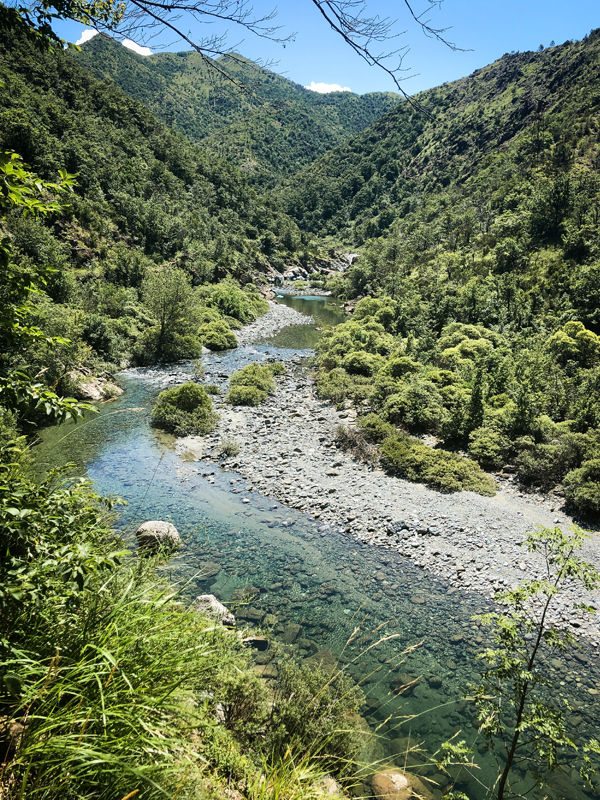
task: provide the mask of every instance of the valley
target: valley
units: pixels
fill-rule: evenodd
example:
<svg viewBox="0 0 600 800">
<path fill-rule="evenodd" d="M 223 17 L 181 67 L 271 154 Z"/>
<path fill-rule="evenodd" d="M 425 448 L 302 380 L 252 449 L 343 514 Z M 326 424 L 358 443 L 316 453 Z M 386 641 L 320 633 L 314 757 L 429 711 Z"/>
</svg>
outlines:
<svg viewBox="0 0 600 800">
<path fill-rule="evenodd" d="M 139 56 L 101 33 L 76 50 L 42 44 L 46 36 L 0 7 L 0 57 L 0 265 L 0 727 L 2 800 L 100 799 L 280 800 L 323 799 L 426 800 L 584 800 L 598 796 L 593 773 L 598 757 L 600 550 L 600 31 L 540 51 L 508 54 L 483 69 L 405 100 L 393 92 L 317 94 L 233 52 L 212 60 L 196 50 Z M 175 545 L 144 545 L 137 528 L 157 522 L 175 525 Z"/>
</svg>

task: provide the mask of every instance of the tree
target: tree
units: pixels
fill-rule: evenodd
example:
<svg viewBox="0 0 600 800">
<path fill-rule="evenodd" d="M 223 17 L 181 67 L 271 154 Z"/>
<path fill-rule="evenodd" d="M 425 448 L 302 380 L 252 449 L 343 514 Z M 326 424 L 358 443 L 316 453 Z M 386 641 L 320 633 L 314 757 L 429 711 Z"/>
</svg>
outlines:
<svg viewBox="0 0 600 800">
<path fill-rule="evenodd" d="M 27 0 L 22 4 L 17 0 L 10 0 L 7 6 L 0 5 L 0 31 L 25 26 L 29 36 L 42 44 L 53 41 L 64 45 L 52 27 L 56 19 L 68 19 L 80 22 L 112 37 L 131 39 L 143 45 L 157 34 L 166 31 L 198 52 L 210 67 L 235 83 L 239 81 L 214 59 L 227 54 L 235 63 L 247 65 L 247 61 L 239 59 L 228 44 L 226 34 L 214 33 L 196 40 L 189 34 L 190 23 L 209 25 L 219 21 L 233 25 L 234 29 L 285 45 L 294 39 L 294 34 L 284 34 L 281 27 L 275 24 L 277 9 L 258 15 L 248 0 L 105 0 Z M 358 55 L 371 66 L 377 66 L 390 76 L 401 93 L 408 97 L 401 84 L 402 63 L 408 47 L 397 48 L 388 52 L 376 50 L 379 46 L 398 37 L 395 19 L 371 14 L 366 0 L 306 0 L 316 7 L 327 25 Z M 445 37 L 447 29 L 432 26 L 427 14 L 441 4 L 440 0 L 427 0 L 427 10 L 416 13 L 409 0 L 403 0 L 408 18 L 428 36 L 436 39 L 454 50 L 460 49 Z M 387 66 L 391 58 L 398 60 L 395 66 Z"/>
<path fill-rule="evenodd" d="M 543 661 L 557 653 L 564 653 L 577 645 L 573 635 L 567 630 L 551 622 L 550 617 L 566 585 L 575 583 L 588 591 L 600 587 L 600 573 L 578 554 L 586 537 L 580 528 L 575 525 L 567 535 L 558 528 L 543 528 L 528 535 L 524 544 L 530 552 L 539 552 L 543 558 L 546 575 L 498 595 L 496 599 L 508 606 L 505 613 L 492 612 L 476 618 L 492 627 L 496 646 L 487 649 L 478 657 L 487 665 L 480 684 L 470 687 L 470 698 L 474 704 L 480 731 L 487 740 L 487 746 L 499 763 L 499 775 L 493 790 L 495 800 L 524 795 L 517 785 L 522 778 L 513 778 L 515 767 L 525 767 L 540 785 L 547 782 L 545 773 L 557 773 L 570 757 L 579 756 L 581 777 L 589 782 L 594 772 L 590 755 L 600 755 L 600 744 L 595 739 L 578 746 L 566 731 L 565 714 L 569 709 L 567 702 L 561 700 L 547 676 Z M 593 612 L 593 608 L 580 604 L 580 611 Z"/>
<path fill-rule="evenodd" d="M 6 408 L 16 413 L 21 423 L 28 422 L 42 413 L 49 421 L 57 422 L 79 417 L 92 407 L 69 398 L 63 398 L 48 390 L 25 370 L 19 363 L 20 354 L 32 344 L 42 342 L 49 348 L 69 344 L 63 337 L 50 337 L 30 322 L 33 310 L 31 297 L 42 290 L 52 270 L 39 268 L 24 270 L 14 263 L 14 253 L 10 238 L 6 235 L 0 241 L 0 337 L 4 346 L 0 359 L 0 403 Z M 58 183 L 45 181 L 29 170 L 18 154 L 6 152 L 0 155 L 0 211 L 3 219 L 9 210 L 19 210 L 25 215 L 47 215 L 59 212 L 64 206 L 63 195 L 72 191 L 75 176 L 61 170 Z"/>
<path fill-rule="evenodd" d="M 184 271 L 175 267 L 165 267 L 153 273 L 147 278 L 142 287 L 142 293 L 145 304 L 158 324 L 148 330 L 141 346 L 140 359 L 145 362 L 155 360 L 172 361 L 184 358 L 192 358 L 200 356 L 201 344 L 196 335 L 197 323 L 193 301 L 193 291 L 188 277 Z"/>
</svg>

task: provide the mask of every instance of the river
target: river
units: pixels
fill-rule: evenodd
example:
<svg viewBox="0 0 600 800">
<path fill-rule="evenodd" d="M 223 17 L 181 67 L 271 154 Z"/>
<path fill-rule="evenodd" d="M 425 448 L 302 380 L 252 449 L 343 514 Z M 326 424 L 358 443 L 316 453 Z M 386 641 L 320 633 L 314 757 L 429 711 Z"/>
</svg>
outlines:
<svg viewBox="0 0 600 800">
<path fill-rule="evenodd" d="M 364 756 L 387 764 L 394 763 L 408 736 L 432 755 L 444 740 L 456 735 L 473 747 L 481 768 L 474 779 L 466 769 L 457 774 L 457 787 L 474 800 L 489 796 L 483 786 L 492 782 L 498 768 L 489 754 L 483 752 L 483 740 L 473 725 L 473 712 L 461 697 L 479 669 L 475 657 L 485 641 L 485 631 L 471 616 L 489 609 L 485 599 L 455 590 L 398 554 L 363 544 L 335 530 L 322 537 L 319 521 L 245 488 L 247 483 L 238 474 L 175 451 L 173 438 L 150 427 L 149 414 L 158 392 L 165 386 L 179 383 L 191 373 L 189 363 L 166 368 L 128 371 L 119 377 L 126 394 L 100 407 L 100 413 L 88 421 L 45 431 L 37 451 L 39 461 L 55 464 L 74 461 L 78 473 L 91 477 L 99 494 L 118 495 L 127 501 L 119 522 L 129 540 L 134 524 L 155 518 L 174 522 L 186 545 L 170 563 L 172 579 L 185 585 L 185 598 L 211 592 L 226 604 L 244 588 L 251 594 L 250 604 L 234 609 L 240 623 L 263 620 L 276 637 L 295 640 L 290 649 L 305 659 L 316 653 L 326 664 L 336 659 L 360 682 L 367 698 L 366 718 L 372 732 Z M 318 340 L 320 326 L 344 321 L 343 312 L 327 298 L 298 298 L 287 296 L 279 300 L 313 317 L 315 324 L 288 327 L 266 341 L 203 357 L 211 382 L 221 381 L 248 361 L 274 358 L 298 363 Z M 571 694 L 579 735 L 593 731 L 597 722 L 584 697 Z M 260 666 L 269 676 L 277 666 L 259 653 Z M 566 798 L 589 797 L 573 783 Z M 398 695 L 398 685 L 419 678 L 417 685 Z M 445 786 L 445 779 L 429 768 L 425 774 Z"/>
</svg>

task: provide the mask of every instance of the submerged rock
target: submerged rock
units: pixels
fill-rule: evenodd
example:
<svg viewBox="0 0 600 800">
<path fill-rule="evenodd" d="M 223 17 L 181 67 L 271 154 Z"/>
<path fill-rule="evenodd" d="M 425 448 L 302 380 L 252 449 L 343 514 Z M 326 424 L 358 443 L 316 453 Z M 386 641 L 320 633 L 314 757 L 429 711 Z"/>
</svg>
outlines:
<svg viewBox="0 0 600 800">
<path fill-rule="evenodd" d="M 216 621 L 218 621 L 227 626 L 234 627 L 236 622 L 235 617 L 213 594 L 199 595 L 191 606 L 191 610 L 203 614 Z"/>
<path fill-rule="evenodd" d="M 154 553 L 161 549 L 170 550 L 177 550 L 182 543 L 181 538 L 175 526 L 171 523 L 163 521 L 147 521 L 138 526 L 135 532 L 139 548 L 148 552 Z"/>
<path fill-rule="evenodd" d="M 412 800 L 412 798 L 419 798 L 419 800 L 435 800 L 433 793 L 426 787 L 420 779 L 409 773 L 393 768 L 376 773 L 373 777 L 371 784 L 374 797 L 378 800 Z"/>
</svg>

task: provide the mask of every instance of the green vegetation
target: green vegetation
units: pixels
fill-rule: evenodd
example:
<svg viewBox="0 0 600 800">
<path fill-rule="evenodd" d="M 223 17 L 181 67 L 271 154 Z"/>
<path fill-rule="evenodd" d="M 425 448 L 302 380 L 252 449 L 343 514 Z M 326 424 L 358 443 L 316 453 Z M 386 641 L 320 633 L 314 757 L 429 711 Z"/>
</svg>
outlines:
<svg viewBox="0 0 600 800">
<path fill-rule="evenodd" d="M 444 491 L 450 492 L 471 490 L 483 495 L 495 495 L 494 481 L 488 476 L 484 474 L 477 464 L 456 454 L 441 450 L 435 450 L 409 437 L 389 437 L 382 443 L 382 463 L 389 472 L 412 481 L 421 482 Z"/>
<path fill-rule="evenodd" d="M 188 382 L 180 386 L 165 390 L 160 393 L 152 412 L 152 424 L 178 436 L 193 434 L 204 435 L 215 428 L 218 418 L 212 407 L 212 403 L 208 393 L 203 387 L 192 382 Z"/>
<path fill-rule="evenodd" d="M 225 400 L 232 405 L 238 405 L 257 406 L 266 400 L 269 394 L 275 392 L 275 385 L 274 376 L 284 374 L 286 369 L 282 363 L 278 362 L 262 366 L 254 362 L 242 368 L 232 375 L 230 382 L 230 388 Z"/>
<path fill-rule="evenodd" d="M 553 779 L 567 764 L 570 770 L 578 765 L 582 779 L 589 783 L 594 771 L 591 756 L 600 754 L 600 745 L 596 739 L 576 745 L 567 730 L 565 714 L 570 710 L 567 701 L 557 702 L 540 660 L 564 653 L 576 646 L 574 634 L 549 622 L 549 613 L 556 604 L 565 585 L 575 582 L 585 589 L 596 589 L 600 584 L 600 575 L 594 567 L 582 559 L 579 553 L 586 537 L 580 528 L 574 527 L 568 535 L 558 529 L 543 528 L 529 535 L 524 544 L 530 552 L 539 552 L 545 561 L 544 578 L 527 581 L 517 588 L 500 593 L 498 597 L 508 608 L 504 613 L 491 612 L 477 618 L 493 629 L 494 646 L 488 648 L 478 657 L 485 665 L 481 684 L 469 687 L 469 697 L 475 708 L 479 730 L 486 738 L 488 747 L 498 760 L 499 774 L 493 793 L 494 800 L 503 800 L 520 795 L 523 788 L 522 768 L 534 777 L 538 785 L 553 786 Z M 584 611 L 594 613 L 593 607 L 579 607 Z"/>
<path fill-rule="evenodd" d="M 70 204 L 49 204 L 46 212 L 24 216 L 12 209 L 3 222 L 11 244 L 22 290 L 31 274 L 44 277 L 27 301 L 31 304 L 31 323 L 46 334 L 24 344 L 7 339 L 8 351 L 1 356 L 16 370 L 40 375 L 40 391 L 69 392 L 72 371 L 81 366 L 95 374 L 125 366 L 198 357 L 202 344 L 216 348 L 236 346 L 230 329 L 252 320 L 268 308 L 250 279 L 268 269 L 281 270 L 308 250 L 295 224 L 249 189 L 240 171 L 196 148 L 153 117 L 150 111 L 109 83 L 96 80 L 67 53 L 38 48 L 16 30 L 0 42 L 0 137 L 4 148 L 17 150 L 45 187 L 61 187 Z"/>
<path fill-rule="evenodd" d="M 161 557 L 135 559 L 111 530 L 110 503 L 94 495 L 87 481 L 69 481 L 56 470 L 39 483 L 29 479 L 14 447 L 9 464 L 0 464 L 0 483 L 10 489 L 1 496 L 0 509 L 5 551 L 0 567 L 0 704 L 12 727 L 0 729 L 4 757 L 3 786 L 27 786 L 27 796 L 50 799 L 93 795 L 100 798 L 125 797 L 134 785 L 144 798 L 165 797 L 218 798 L 230 779 L 244 786 L 258 784 L 261 772 L 269 781 L 285 768 L 287 757 L 306 762 L 303 769 L 287 775 L 289 798 L 322 797 L 316 785 L 326 771 L 340 776 L 350 772 L 359 748 L 358 727 L 351 721 L 361 707 L 362 695 L 341 673 L 333 678 L 284 662 L 273 694 L 253 670 L 251 654 L 237 635 L 197 613 L 186 612 L 173 589 L 155 573 Z M 224 723 L 216 723 L 218 707 L 224 716 Z"/>
<path fill-rule="evenodd" d="M 219 69 L 250 88 L 251 92 L 241 92 L 222 75 L 209 68 L 201 55 L 195 52 L 161 53 L 148 57 L 140 57 L 113 40 L 96 37 L 83 45 L 81 52 L 69 54 L 99 79 L 113 82 L 131 97 L 144 103 L 159 118 L 217 157 L 224 158 L 246 174 L 250 183 L 264 188 L 297 171 L 334 146 L 365 129 L 400 101 L 400 97 L 392 93 L 373 93 L 361 96 L 348 92 L 321 94 L 309 90 L 238 56 L 234 58 L 222 57 L 216 60 Z"/>
</svg>

